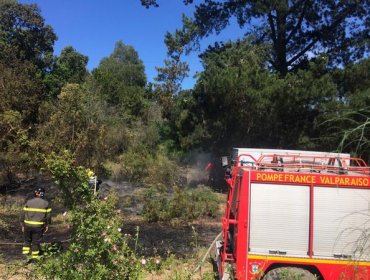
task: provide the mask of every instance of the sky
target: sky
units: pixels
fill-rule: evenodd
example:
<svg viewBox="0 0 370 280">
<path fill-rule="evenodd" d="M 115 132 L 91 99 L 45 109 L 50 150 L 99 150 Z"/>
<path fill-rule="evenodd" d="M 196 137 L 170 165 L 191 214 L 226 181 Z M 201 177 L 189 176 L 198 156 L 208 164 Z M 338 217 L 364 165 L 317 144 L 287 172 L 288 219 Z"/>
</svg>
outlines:
<svg viewBox="0 0 370 280">
<path fill-rule="evenodd" d="M 62 49 L 67 46 L 71 46 L 84 55 L 88 56 L 89 60 L 87 67 L 90 71 L 98 66 L 101 59 L 110 55 L 113 51 L 115 43 L 120 40 L 125 44 L 134 47 L 145 66 L 148 81 L 153 82 L 157 72 L 154 66 L 163 66 L 167 51 L 164 41 L 164 36 L 167 31 L 171 33 L 182 26 L 181 18 L 183 13 L 191 17 L 195 9 L 194 5 L 184 5 L 182 0 L 158 0 L 159 8 L 146 8 L 140 4 L 140 0 L 19 0 L 18 2 L 26 4 L 37 4 L 46 23 L 51 26 L 58 37 L 54 47 L 54 54 L 59 56 Z M 197 71 L 203 71 L 198 54 L 216 41 L 229 41 L 242 37 L 243 31 L 238 28 L 236 24 L 232 24 L 218 36 L 213 36 L 202 41 L 200 52 L 195 52 L 183 58 L 190 66 L 189 77 L 185 79 L 182 85 L 182 89 L 191 89 L 196 81 L 193 77 Z M 195 5 L 204 1 L 195 0 Z"/>
</svg>

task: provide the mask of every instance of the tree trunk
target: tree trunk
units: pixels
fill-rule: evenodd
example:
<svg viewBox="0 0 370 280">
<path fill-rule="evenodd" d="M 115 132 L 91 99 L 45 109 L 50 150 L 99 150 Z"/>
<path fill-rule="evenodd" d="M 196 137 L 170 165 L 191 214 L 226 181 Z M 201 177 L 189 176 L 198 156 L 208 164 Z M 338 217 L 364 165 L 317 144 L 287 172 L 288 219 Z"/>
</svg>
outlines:
<svg viewBox="0 0 370 280">
<path fill-rule="evenodd" d="M 287 58 L 286 41 L 286 20 L 288 5 L 286 0 L 282 0 L 277 7 L 276 12 L 276 40 L 274 44 L 275 53 L 276 67 L 281 76 L 284 77 L 288 72 Z"/>
</svg>

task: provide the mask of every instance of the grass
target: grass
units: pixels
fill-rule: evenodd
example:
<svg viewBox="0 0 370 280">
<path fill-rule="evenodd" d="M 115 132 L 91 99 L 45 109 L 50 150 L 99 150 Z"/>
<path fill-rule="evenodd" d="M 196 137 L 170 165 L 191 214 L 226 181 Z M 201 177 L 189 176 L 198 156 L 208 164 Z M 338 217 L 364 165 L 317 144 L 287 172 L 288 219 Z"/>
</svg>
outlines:
<svg viewBox="0 0 370 280">
<path fill-rule="evenodd" d="M 179 225 L 174 227 L 168 224 L 155 223 L 149 224 L 141 217 L 136 215 L 122 212 L 123 232 L 134 235 L 138 227 L 138 243 L 137 255 L 142 255 L 145 262 L 142 266 L 144 272 L 144 276 L 143 280 L 167 280 L 186 280 L 184 279 L 204 280 L 213 279 L 213 269 L 210 262 L 205 261 L 199 270 L 193 273 L 206 252 L 213 238 L 218 232 L 220 228 L 219 218 L 199 219 L 189 224 Z M 7 254 L 6 258 L 0 256 L 0 280 L 22 280 L 31 279 L 35 265 L 25 265 L 25 261 L 20 261 L 21 255 L 21 245 L 12 246 L 12 252 L 8 246 L 2 246 L 0 253 Z M 19 201 L 10 200 L 6 201 L 2 201 L 3 207 L 0 207 L 0 224 L 2 229 L 7 229 L 7 235 L 1 230 L 0 238 L 0 242 L 21 242 L 22 236 L 19 224 L 13 222 L 18 220 L 23 202 Z M 67 239 L 69 232 L 65 230 L 68 226 L 69 213 L 64 214 L 63 210 L 59 213 L 53 213 L 52 222 L 52 226 L 49 231 L 48 238 L 55 237 L 59 240 Z M 8 254 L 14 254 L 12 257 Z"/>
</svg>

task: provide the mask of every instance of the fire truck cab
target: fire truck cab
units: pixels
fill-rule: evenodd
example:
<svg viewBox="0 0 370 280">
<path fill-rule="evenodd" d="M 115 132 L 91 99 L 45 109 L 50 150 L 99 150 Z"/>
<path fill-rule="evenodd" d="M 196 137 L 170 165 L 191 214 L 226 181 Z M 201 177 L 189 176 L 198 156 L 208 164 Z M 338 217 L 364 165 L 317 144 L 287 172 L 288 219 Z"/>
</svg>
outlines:
<svg viewBox="0 0 370 280">
<path fill-rule="evenodd" d="M 349 154 L 285 150 L 234 148 L 231 158 L 231 164 L 227 167 L 226 178 L 229 188 L 225 213 L 222 219 L 223 237 L 216 244 L 216 254 L 219 279 L 325 279 L 370 279 L 370 169 L 362 159 L 351 158 Z"/>
</svg>

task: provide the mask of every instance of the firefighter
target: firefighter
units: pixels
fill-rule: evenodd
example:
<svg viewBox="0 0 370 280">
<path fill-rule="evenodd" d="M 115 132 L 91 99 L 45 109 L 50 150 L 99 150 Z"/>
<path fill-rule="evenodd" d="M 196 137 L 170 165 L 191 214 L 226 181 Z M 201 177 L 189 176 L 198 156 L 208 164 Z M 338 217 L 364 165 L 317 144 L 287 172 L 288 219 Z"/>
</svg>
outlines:
<svg viewBox="0 0 370 280">
<path fill-rule="evenodd" d="M 24 243 L 22 251 L 23 255 L 27 256 L 31 255 L 29 261 L 33 262 L 37 261 L 40 257 L 40 244 L 43 234 L 48 231 L 48 227 L 51 221 L 51 209 L 48 201 L 44 198 L 45 192 L 44 188 L 37 188 L 34 192 L 34 197 L 28 200 L 27 201 L 23 209 L 22 220 L 22 230 L 24 238 Z"/>
</svg>

